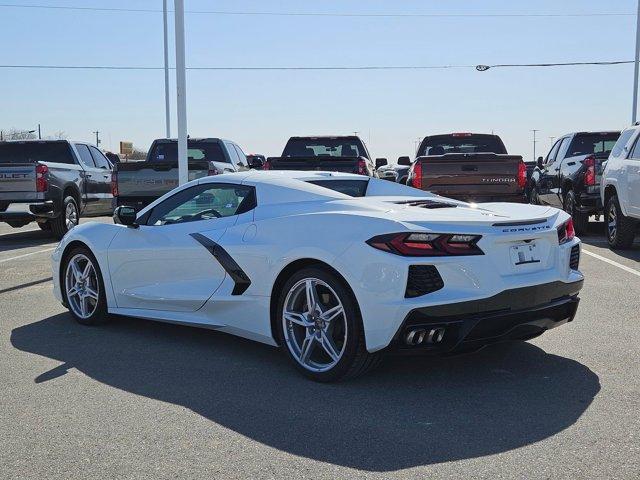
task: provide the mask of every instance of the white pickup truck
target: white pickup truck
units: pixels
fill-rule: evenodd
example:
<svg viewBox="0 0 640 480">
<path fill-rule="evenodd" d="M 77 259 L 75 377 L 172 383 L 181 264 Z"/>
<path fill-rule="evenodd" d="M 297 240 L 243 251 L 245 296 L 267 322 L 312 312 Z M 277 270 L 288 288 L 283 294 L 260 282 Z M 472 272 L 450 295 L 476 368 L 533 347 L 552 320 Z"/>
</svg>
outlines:
<svg viewBox="0 0 640 480">
<path fill-rule="evenodd" d="M 601 187 L 601 193 L 607 226 L 607 237 L 609 245 L 612 249 L 630 248 L 640 227 L 640 125 L 636 124 L 622 132 L 611 152 L 603 171 Z"/>
</svg>

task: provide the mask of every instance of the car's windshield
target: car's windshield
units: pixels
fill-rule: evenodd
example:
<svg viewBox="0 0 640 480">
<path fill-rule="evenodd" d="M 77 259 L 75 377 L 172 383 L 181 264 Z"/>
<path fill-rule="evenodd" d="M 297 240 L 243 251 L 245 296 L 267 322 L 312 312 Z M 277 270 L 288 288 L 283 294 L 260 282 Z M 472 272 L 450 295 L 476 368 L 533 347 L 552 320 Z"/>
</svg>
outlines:
<svg viewBox="0 0 640 480">
<path fill-rule="evenodd" d="M 16 142 L 18 143 L 8 142 L 6 143 L 0 143 L 0 163 L 7 163 L 16 164 L 21 163 L 50 162 L 70 164 L 74 163 L 73 157 L 69 146 L 66 142 L 28 143 Z"/>
<path fill-rule="evenodd" d="M 452 153 L 486 153 L 507 154 L 506 150 L 501 140 L 496 135 L 474 134 L 468 134 L 439 135 L 427 137 L 423 140 L 419 150 L 419 156 L 434 155 L 442 155 Z"/>
<path fill-rule="evenodd" d="M 616 143 L 620 135 L 620 132 L 604 132 L 600 133 L 591 133 L 577 134 L 572 141 L 565 157 L 570 157 L 583 155 L 600 154 L 608 156 Z"/>
<path fill-rule="evenodd" d="M 356 157 L 360 156 L 367 157 L 366 152 L 362 143 L 359 139 L 347 137 L 341 138 L 293 138 L 288 141 L 283 152 L 283 157 Z"/>
<path fill-rule="evenodd" d="M 198 160 L 222 162 L 227 162 L 221 147 L 218 143 L 210 142 L 188 142 L 188 160 Z M 177 150 L 177 142 L 170 143 L 158 143 L 151 152 L 149 158 L 149 162 L 165 162 L 170 161 L 177 162 L 178 157 Z"/>
</svg>

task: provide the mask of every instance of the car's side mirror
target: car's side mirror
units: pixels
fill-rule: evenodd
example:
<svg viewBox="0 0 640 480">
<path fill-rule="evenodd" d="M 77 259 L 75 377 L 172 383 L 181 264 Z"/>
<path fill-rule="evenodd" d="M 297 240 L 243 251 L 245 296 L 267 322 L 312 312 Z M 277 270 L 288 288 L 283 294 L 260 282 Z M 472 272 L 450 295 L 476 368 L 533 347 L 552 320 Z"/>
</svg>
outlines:
<svg viewBox="0 0 640 480">
<path fill-rule="evenodd" d="M 388 163 L 386 158 L 376 158 L 375 163 L 375 165 L 376 169 L 381 167 L 387 165 Z"/>
<path fill-rule="evenodd" d="M 541 156 L 537 158 L 537 164 L 538 168 L 543 168 L 544 160 L 542 156 Z"/>
<path fill-rule="evenodd" d="M 129 206 L 119 206 L 114 210 L 113 217 L 114 223 L 123 225 L 134 228 L 138 228 L 139 226 L 136 222 L 137 218 L 137 214 L 134 208 Z"/>
<path fill-rule="evenodd" d="M 402 156 L 398 158 L 398 162 L 396 162 L 400 165 L 409 166 L 411 165 L 411 160 L 409 156 Z"/>
</svg>

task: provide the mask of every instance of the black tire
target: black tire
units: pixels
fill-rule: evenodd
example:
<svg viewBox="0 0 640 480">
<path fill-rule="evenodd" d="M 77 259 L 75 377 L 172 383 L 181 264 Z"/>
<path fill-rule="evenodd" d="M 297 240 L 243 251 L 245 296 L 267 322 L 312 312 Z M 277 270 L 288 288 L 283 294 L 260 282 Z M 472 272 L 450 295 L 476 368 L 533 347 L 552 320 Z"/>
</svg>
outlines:
<svg viewBox="0 0 640 480">
<path fill-rule="evenodd" d="M 103 324 L 109 320 L 109 315 L 107 309 L 106 295 L 102 273 L 95 257 L 87 247 L 76 247 L 69 251 L 65 256 L 61 265 L 60 276 L 60 283 L 64 305 L 68 308 L 71 315 L 80 324 L 93 326 Z M 76 314 L 70 305 L 70 301 L 67 295 L 67 268 L 70 261 L 79 255 L 82 255 L 88 258 L 92 263 L 95 270 L 98 294 L 98 301 L 92 314 L 86 318 L 84 318 Z"/>
<path fill-rule="evenodd" d="M 282 350 L 296 368 L 307 377 L 317 382 L 334 382 L 357 377 L 369 371 L 379 365 L 382 357 L 380 352 L 372 353 L 367 352 L 361 315 L 356 299 L 350 289 L 342 279 L 338 277 L 328 269 L 319 266 L 304 268 L 295 273 L 286 281 L 278 295 L 278 300 L 276 312 L 276 333 Z M 319 372 L 312 371 L 302 365 L 292 353 L 286 341 L 283 322 L 283 312 L 288 294 L 292 288 L 301 281 L 309 278 L 318 279 L 330 286 L 338 297 L 344 308 L 344 318 L 347 326 L 346 345 L 339 361 L 330 370 Z"/>
<path fill-rule="evenodd" d="M 536 205 L 540 205 L 540 202 L 536 185 L 533 181 L 529 184 L 528 191 L 528 200 L 530 204 Z"/>
<path fill-rule="evenodd" d="M 45 221 L 47 222 L 37 222 L 39 228 L 44 231 L 50 231 L 52 227 L 50 221 Z"/>
<path fill-rule="evenodd" d="M 0 203 L 0 212 L 2 212 L 6 211 L 9 206 L 9 204 L 7 203 Z"/>
<path fill-rule="evenodd" d="M 610 249 L 626 249 L 631 247 L 635 237 L 636 221 L 623 215 L 617 195 L 615 194 L 608 198 L 605 208 L 605 219 L 607 230 L 607 238 Z"/>
<path fill-rule="evenodd" d="M 563 205 L 563 209 L 572 217 L 573 221 L 574 227 L 576 234 L 580 235 L 586 233 L 588 229 L 588 224 L 589 218 L 588 214 L 582 213 L 577 210 L 577 203 L 574 191 L 570 189 L 565 195 Z"/>
<path fill-rule="evenodd" d="M 78 205 L 75 199 L 69 195 L 64 198 L 60 214 L 55 218 L 50 221 L 52 233 L 58 239 L 62 239 L 65 234 L 72 228 L 78 224 L 80 216 Z M 75 215 L 75 220 L 70 216 L 68 208 L 73 208 Z"/>
</svg>

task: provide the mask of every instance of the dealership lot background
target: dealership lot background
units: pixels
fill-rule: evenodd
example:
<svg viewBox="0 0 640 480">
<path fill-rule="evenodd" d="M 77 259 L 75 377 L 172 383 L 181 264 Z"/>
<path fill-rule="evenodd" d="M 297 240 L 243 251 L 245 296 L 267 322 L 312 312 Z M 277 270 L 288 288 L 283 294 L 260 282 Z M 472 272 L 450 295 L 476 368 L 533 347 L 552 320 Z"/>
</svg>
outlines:
<svg viewBox="0 0 640 480">
<path fill-rule="evenodd" d="M 365 377 L 345 384 L 325 385 L 312 383 L 293 373 L 283 356 L 275 349 L 214 332 L 123 318 L 101 328 L 81 327 L 52 297 L 48 254 L 56 243 L 39 230 L 17 231 L 1 226 L 0 293 L 3 306 L 0 316 L 0 427 L 0 462 L 3 478 L 173 477 L 190 478 L 387 478 L 392 471 L 397 478 L 637 478 L 640 469 L 639 416 L 640 404 L 638 302 L 640 295 L 640 247 L 620 255 L 609 251 L 599 229 L 583 239 L 583 254 L 581 268 L 586 278 L 577 317 L 571 324 L 527 343 L 487 349 L 478 354 L 445 359 L 395 358 Z"/>
</svg>

